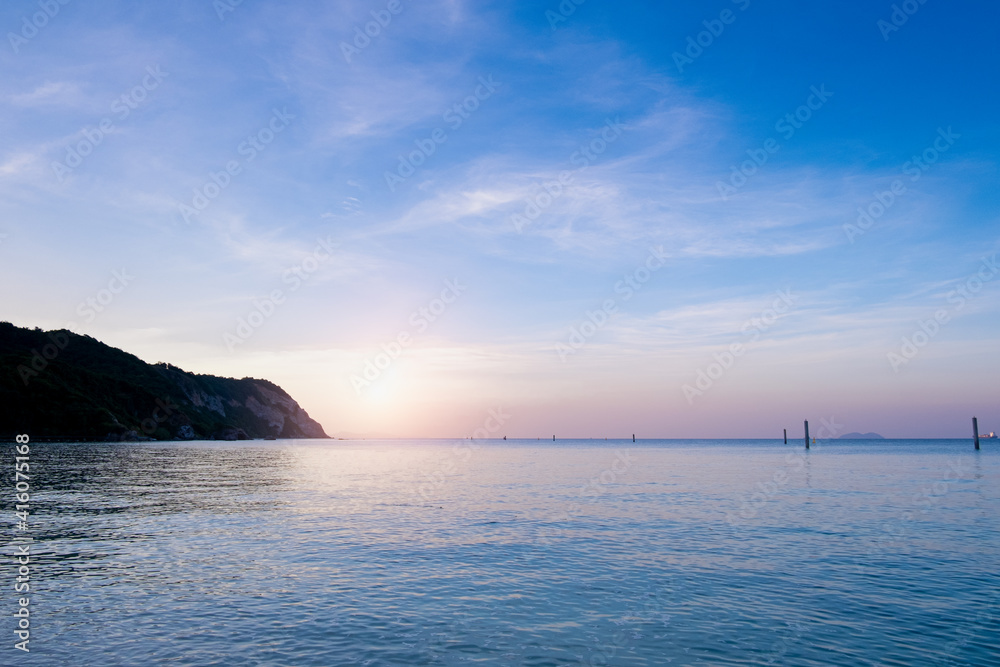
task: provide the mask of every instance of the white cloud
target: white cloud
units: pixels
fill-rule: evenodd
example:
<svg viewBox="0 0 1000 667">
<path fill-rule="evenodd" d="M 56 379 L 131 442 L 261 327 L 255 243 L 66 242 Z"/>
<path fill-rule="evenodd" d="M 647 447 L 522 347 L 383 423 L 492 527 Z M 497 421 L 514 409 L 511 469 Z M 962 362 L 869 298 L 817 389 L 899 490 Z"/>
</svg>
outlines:
<svg viewBox="0 0 1000 667">
<path fill-rule="evenodd" d="M 47 82 L 39 86 L 30 92 L 9 95 L 9 101 L 13 104 L 20 107 L 61 106 L 75 106 L 82 100 L 80 85 L 70 82 L 60 81 L 58 82 Z"/>
</svg>

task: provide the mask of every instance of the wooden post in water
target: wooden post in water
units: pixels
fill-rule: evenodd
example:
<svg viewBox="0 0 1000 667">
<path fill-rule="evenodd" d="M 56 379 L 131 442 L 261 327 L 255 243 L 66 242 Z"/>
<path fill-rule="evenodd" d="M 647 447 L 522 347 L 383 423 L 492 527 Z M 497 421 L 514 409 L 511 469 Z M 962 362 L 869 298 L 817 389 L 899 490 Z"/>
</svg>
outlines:
<svg viewBox="0 0 1000 667">
<path fill-rule="evenodd" d="M 976 417 L 973 417 L 974 440 L 975 450 L 980 451 L 980 445 L 978 429 L 978 421 Z"/>
<path fill-rule="evenodd" d="M 634 433 L 633 435 L 633 443 L 635 443 L 636 439 L 636 437 Z"/>
<path fill-rule="evenodd" d="M 784 429 L 784 444 L 788 445 L 787 436 L 787 429 Z"/>
<path fill-rule="evenodd" d="M 552 440 L 555 441 L 556 437 L 555 439 L 555 435 L 553 435 Z"/>
<path fill-rule="evenodd" d="M 807 419 L 804 423 L 805 435 L 805 446 L 807 450 L 810 449 L 809 428 L 809 423 Z"/>
</svg>

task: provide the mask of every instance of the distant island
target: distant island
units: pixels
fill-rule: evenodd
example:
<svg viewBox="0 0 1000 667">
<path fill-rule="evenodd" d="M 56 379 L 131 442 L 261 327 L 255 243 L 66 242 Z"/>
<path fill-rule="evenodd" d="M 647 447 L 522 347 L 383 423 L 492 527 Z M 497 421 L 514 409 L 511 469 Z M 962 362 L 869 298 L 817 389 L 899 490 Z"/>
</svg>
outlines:
<svg viewBox="0 0 1000 667">
<path fill-rule="evenodd" d="M 0 438 L 12 438 L 17 434 L 27 434 L 33 438 L 102 441 L 177 440 L 209 439 L 230 440 L 292 438 L 327 438 L 325 431 L 282 388 L 266 380 L 250 378 L 236 379 L 193 374 L 166 363 L 148 364 L 139 358 L 89 337 L 64 330 L 52 331 L 22 328 L 0 321 L 0 429 Z"/>
<path fill-rule="evenodd" d="M 852 432 L 840 436 L 838 439 L 870 440 L 877 439 L 885 439 L 882 435 L 873 432 L 865 433 Z"/>
</svg>

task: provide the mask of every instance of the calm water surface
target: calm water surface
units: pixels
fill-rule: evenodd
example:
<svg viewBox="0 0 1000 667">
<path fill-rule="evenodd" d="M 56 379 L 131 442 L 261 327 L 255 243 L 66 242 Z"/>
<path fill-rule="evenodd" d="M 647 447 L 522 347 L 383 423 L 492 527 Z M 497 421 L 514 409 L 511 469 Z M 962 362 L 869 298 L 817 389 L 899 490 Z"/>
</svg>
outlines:
<svg viewBox="0 0 1000 667">
<path fill-rule="evenodd" d="M 968 441 L 896 441 L 821 444 L 809 451 L 768 441 L 493 441 L 473 449 L 468 441 L 289 441 L 273 443 L 32 444 L 32 574 L 30 655 L 13 650 L 16 564 L 6 558 L 2 665 L 853 665 L 1000 665 L 1000 446 L 987 442 L 977 455 Z M 7 483 L 7 534 L 13 536 L 13 482 Z M 13 445 L 0 446 L 6 471 L 13 469 Z"/>
</svg>

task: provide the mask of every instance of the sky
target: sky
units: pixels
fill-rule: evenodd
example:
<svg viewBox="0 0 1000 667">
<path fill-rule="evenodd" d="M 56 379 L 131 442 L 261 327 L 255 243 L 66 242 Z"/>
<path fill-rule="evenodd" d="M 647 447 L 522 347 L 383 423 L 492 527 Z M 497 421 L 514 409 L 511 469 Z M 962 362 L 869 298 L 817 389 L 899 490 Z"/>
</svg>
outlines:
<svg viewBox="0 0 1000 667">
<path fill-rule="evenodd" d="M 888 437 L 968 437 L 975 414 L 983 431 L 1000 430 L 1000 268 L 1000 195 L 996 28 L 1000 6 L 982 1 L 836 2 L 723 0 L 676 3 L 575 0 L 541 2 L 180 0 L 172 3 L 8 0 L 0 15 L 0 320 L 43 329 L 71 328 L 152 362 L 166 361 L 192 372 L 274 380 L 333 435 L 343 437 L 534 437 L 659 438 L 801 437 L 805 418 L 821 437 L 872 430 Z"/>
</svg>

